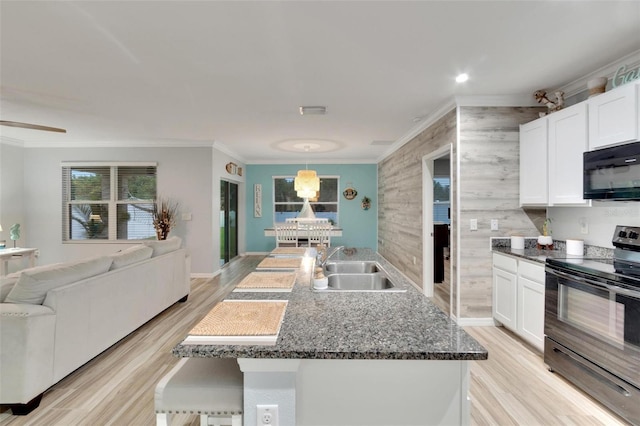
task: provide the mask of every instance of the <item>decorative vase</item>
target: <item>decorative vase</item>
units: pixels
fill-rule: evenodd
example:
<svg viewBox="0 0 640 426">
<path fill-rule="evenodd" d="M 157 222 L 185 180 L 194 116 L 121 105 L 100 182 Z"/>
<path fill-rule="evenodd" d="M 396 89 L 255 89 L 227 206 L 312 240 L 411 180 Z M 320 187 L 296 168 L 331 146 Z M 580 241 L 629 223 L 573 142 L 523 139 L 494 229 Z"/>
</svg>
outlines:
<svg viewBox="0 0 640 426">
<path fill-rule="evenodd" d="M 553 250 L 553 240 L 551 236 L 539 236 L 537 240 L 537 248 L 540 249 L 546 249 Z"/>
<path fill-rule="evenodd" d="M 587 86 L 589 90 L 589 98 L 593 97 L 605 92 L 608 79 L 605 77 L 598 77 L 588 81 Z"/>
<path fill-rule="evenodd" d="M 170 231 L 170 229 L 161 228 L 157 228 L 156 231 L 158 241 L 159 240 L 166 240 Z"/>
</svg>

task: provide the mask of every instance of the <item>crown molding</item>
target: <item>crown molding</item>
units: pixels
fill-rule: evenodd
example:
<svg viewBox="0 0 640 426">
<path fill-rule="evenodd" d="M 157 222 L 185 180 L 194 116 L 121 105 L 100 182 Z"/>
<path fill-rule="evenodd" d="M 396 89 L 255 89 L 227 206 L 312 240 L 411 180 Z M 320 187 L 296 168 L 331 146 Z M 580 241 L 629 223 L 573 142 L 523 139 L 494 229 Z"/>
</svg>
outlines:
<svg viewBox="0 0 640 426">
<path fill-rule="evenodd" d="M 536 103 L 531 94 L 521 95 L 495 96 L 488 95 L 476 96 L 457 96 L 450 99 L 431 113 L 418 125 L 413 128 L 390 146 L 377 160 L 378 164 L 382 161 L 436 122 L 439 119 L 454 108 L 461 106 L 483 106 L 487 107 L 510 106 L 518 106 L 522 107 L 533 106 L 541 106 Z M 606 75 L 610 80 L 620 66 L 625 65 L 630 69 L 640 66 L 640 50 L 637 50 L 572 82 L 557 89 L 565 92 L 565 98 L 572 96 L 587 90 L 587 83 L 590 79 Z"/>
<path fill-rule="evenodd" d="M 24 142 L 21 140 L 5 136 L 0 135 L 0 144 L 3 144 L 15 146 L 24 147 Z"/>
<path fill-rule="evenodd" d="M 379 163 L 417 136 L 432 125 L 439 119 L 456 107 L 455 99 L 451 98 L 425 117 L 419 124 L 415 126 L 390 146 L 381 156 L 377 158 L 376 162 Z"/>
<path fill-rule="evenodd" d="M 223 153 L 229 156 L 242 163 L 247 164 L 248 164 L 246 160 L 241 156 L 227 147 L 226 145 L 220 142 L 216 141 L 214 141 L 212 145 L 214 149 Z"/>
<path fill-rule="evenodd" d="M 610 81 L 619 67 L 625 65 L 630 69 L 640 66 L 640 50 L 637 50 L 629 54 L 584 76 L 559 88 L 561 90 L 565 93 L 565 99 L 588 90 L 587 87 L 587 82 L 592 79 L 598 77 L 607 77 Z"/>
</svg>

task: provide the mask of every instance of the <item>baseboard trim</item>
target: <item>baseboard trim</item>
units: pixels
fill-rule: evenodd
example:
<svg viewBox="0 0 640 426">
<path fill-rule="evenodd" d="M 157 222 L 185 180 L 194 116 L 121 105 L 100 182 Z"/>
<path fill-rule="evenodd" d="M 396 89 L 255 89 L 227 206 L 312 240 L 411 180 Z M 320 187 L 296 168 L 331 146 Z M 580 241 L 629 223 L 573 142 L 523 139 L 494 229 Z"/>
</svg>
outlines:
<svg viewBox="0 0 640 426">
<path fill-rule="evenodd" d="M 206 279 L 210 279 L 215 277 L 221 273 L 219 269 L 218 271 L 211 273 L 192 273 L 190 274 L 190 278 L 195 279 L 203 278 Z"/>
<path fill-rule="evenodd" d="M 247 252 L 243 255 L 266 255 L 270 254 L 270 252 Z"/>
<path fill-rule="evenodd" d="M 460 327 L 469 326 L 495 326 L 495 322 L 494 322 L 493 318 L 458 318 L 456 322 Z"/>
</svg>

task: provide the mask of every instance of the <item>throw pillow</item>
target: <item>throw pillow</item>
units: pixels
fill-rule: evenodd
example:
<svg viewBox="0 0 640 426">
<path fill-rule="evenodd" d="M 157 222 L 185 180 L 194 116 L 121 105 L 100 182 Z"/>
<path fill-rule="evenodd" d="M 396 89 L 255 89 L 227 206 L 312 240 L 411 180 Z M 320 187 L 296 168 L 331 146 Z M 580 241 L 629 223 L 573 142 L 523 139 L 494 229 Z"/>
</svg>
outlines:
<svg viewBox="0 0 640 426">
<path fill-rule="evenodd" d="M 109 270 L 113 270 L 121 268 L 137 262 L 151 258 L 153 252 L 153 248 L 143 245 L 137 245 L 115 253 L 108 256 L 113 260 L 113 262 Z"/>
<path fill-rule="evenodd" d="M 64 263 L 54 268 L 36 271 L 31 271 L 27 270 L 23 272 L 15 285 L 6 298 L 5 302 L 13 303 L 42 304 L 48 291 L 55 288 L 91 277 L 108 271 L 112 261 L 111 257 L 104 256 L 99 257 L 72 263 Z"/>
<path fill-rule="evenodd" d="M 160 241 L 145 241 L 144 244 L 152 248 L 153 252 L 152 257 L 156 257 L 176 250 L 180 248 L 181 244 L 181 238 L 174 236 L 166 240 Z"/>
</svg>

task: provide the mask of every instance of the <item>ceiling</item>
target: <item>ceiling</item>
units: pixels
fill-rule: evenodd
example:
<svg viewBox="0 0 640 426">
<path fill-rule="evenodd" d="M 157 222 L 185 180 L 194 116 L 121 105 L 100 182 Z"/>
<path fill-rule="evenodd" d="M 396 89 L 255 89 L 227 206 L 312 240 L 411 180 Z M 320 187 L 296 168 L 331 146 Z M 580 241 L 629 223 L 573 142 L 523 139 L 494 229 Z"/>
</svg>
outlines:
<svg viewBox="0 0 640 426">
<path fill-rule="evenodd" d="M 376 162 L 390 149 L 389 145 L 415 132 L 425 118 L 457 96 L 529 95 L 539 88 L 558 88 L 640 49 L 640 1 L 468 1 L 286 1 L 107 1 L 41 2 L 1 0 L 0 5 L 0 119 L 66 128 L 67 134 L 1 127 L 2 140 L 23 142 L 25 146 L 189 146 L 213 143 L 247 163 L 336 162 Z M 302 106 L 327 106 L 327 115 L 300 115 L 298 108 Z M 471 76 L 466 83 L 456 84 L 453 78 L 463 71 Z"/>
</svg>

